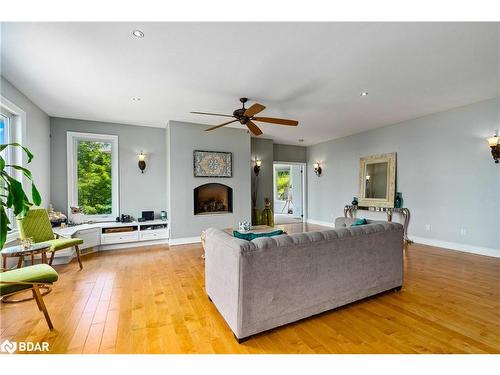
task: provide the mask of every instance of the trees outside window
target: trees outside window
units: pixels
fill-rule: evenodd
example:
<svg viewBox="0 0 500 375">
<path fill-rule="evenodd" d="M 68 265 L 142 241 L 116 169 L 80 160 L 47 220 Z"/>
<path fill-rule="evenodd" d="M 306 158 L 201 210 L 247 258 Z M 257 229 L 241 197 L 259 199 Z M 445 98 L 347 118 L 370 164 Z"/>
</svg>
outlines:
<svg viewBox="0 0 500 375">
<path fill-rule="evenodd" d="M 78 199 L 79 206 L 85 215 L 99 215 L 112 213 L 112 166 L 111 143 L 88 141 L 78 141 L 77 158 Z"/>
<path fill-rule="evenodd" d="M 277 196 L 278 200 L 284 201 L 287 200 L 289 192 L 290 186 L 290 171 L 289 169 L 287 170 L 278 170 L 276 175 L 277 182 L 276 180 Z"/>
<path fill-rule="evenodd" d="M 71 207 L 78 207 L 87 220 L 107 221 L 113 219 L 119 215 L 118 196 L 118 137 L 114 135 L 109 135 L 73 132 L 67 132 L 68 160 L 68 213 L 73 214 Z"/>
</svg>

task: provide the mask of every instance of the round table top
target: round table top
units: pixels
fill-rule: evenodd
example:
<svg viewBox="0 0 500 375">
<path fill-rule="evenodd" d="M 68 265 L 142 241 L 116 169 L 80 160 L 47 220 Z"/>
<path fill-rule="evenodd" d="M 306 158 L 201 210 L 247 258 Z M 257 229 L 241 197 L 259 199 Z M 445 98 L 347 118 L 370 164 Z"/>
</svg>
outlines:
<svg viewBox="0 0 500 375">
<path fill-rule="evenodd" d="M 0 251 L 1 255 L 4 256 L 14 256 L 22 254 L 29 254 L 33 252 L 40 251 L 42 251 L 50 248 L 52 244 L 45 242 L 40 242 L 42 243 L 37 243 L 32 245 L 29 249 L 24 249 L 19 245 L 14 246 L 5 248 Z"/>
</svg>

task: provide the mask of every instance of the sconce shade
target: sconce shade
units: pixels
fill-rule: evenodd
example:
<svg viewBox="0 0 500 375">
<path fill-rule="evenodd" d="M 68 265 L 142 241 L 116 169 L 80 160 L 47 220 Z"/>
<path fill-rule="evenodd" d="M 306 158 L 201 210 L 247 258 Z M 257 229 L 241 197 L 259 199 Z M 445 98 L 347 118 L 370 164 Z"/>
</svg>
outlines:
<svg viewBox="0 0 500 375">
<path fill-rule="evenodd" d="M 495 147 L 499 144 L 500 140 L 500 136 L 499 138 L 498 134 L 487 139 L 488 143 L 490 147 Z"/>
<path fill-rule="evenodd" d="M 259 174 L 262 162 L 261 160 L 255 160 L 255 164 L 253 169 L 256 177 L 257 176 L 259 175 Z"/>
<path fill-rule="evenodd" d="M 145 155 L 141 152 L 138 156 L 138 166 L 141 171 L 143 174 L 146 167 L 145 159 Z"/>
<path fill-rule="evenodd" d="M 319 163 L 320 162 L 317 162 L 313 163 L 313 166 L 315 174 L 319 177 L 321 175 L 322 171 L 321 167 Z"/>
</svg>

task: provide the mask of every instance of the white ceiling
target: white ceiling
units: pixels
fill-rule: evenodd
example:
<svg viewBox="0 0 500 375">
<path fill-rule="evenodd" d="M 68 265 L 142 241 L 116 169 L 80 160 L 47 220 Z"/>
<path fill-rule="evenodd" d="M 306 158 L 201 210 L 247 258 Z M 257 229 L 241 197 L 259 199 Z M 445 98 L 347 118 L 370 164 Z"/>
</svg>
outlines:
<svg viewBox="0 0 500 375">
<path fill-rule="evenodd" d="M 291 118 L 301 121 L 297 128 L 262 124 L 263 136 L 282 143 L 297 144 L 300 138 L 308 145 L 498 96 L 500 88 L 500 23 L 2 23 L 1 73 L 48 114 L 54 116 L 163 127 L 169 119 L 218 125 L 226 119 L 188 114 L 192 110 L 228 113 L 239 107 L 238 97 L 245 96 L 266 106 L 263 116 Z M 131 35 L 133 29 L 141 29 L 146 36 L 140 40 Z M 361 91 L 369 91 L 369 96 L 361 97 Z M 133 101 L 132 97 L 140 97 L 141 101 Z"/>
</svg>

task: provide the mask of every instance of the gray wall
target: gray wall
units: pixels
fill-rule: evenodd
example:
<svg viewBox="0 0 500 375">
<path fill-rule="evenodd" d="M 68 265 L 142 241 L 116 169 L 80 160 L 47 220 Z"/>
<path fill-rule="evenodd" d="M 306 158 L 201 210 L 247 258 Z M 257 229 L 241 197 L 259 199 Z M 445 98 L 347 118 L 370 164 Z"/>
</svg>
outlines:
<svg viewBox="0 0 500 375">
<path fill-rule="evenodd" d="M 266 197 L 273 200 L 273 141 L 270 139 L 252 137 L 251 140 L 251 160 L 262 160 L 261 170 L 257 179 L 257 208 L 262 209 L 264 208 L 264 200 Z M 251 174 L 252 180 L 252 194 L 255 185 L 254 183 L 256 178 L 253 169 L 253 162 L 251 166 L 252 170 Z"/>
<path fill-rule="evenodd" d="M 358 195 L 359 157 L 382 153 L 397 152 L 397 191 L 403 192 L 404 204 L 412 213 L 408 236 L 470 246 L 491 250 L 500 256 L 500 165 L 494 163 L 485 139 L 500 127 L 500 99 L 496 98 L 374 130 L 312 146 L 307 148 L 308 172 L 308 219 L 332 222 L 336 216 L 343 216 L 343 207 Z M 319 178 L 314 175 L 311 166 L 316 160 L 320 160 L 323 173 Z M 368 213 L 362 212 L 361 216 L 370 217 Z M 426 230 L 426 224 L 430 225 L 431 231 Z M 462 228 L 467 233 L 461 234 Z"/>
<path fill-rule="evenodd" d="M 170 121 L 168 126 L 169 140 L 169 155 L 168 159 L 170 174 L 170 234 L 172 239 L 199 237 L 202 230 L 212 227 L 223 228 L 236 226 L 239 220 L 251 220 L 251 211 L 250 178 L 251 166 L 250 137 L 245 130 L 229 128 L 220 129 L 212 132 L 204 132 L 207 126 L 190 123 Z M 194 215 L 193 196 L 193 189 L 200 185 L 213 182 L 225 184 L 233 188 L 233 214 Z M 224 151 L 233 153 L 233 178 L 195 178 L 193 174 L 193 150 Z"/>
<path fill-rule="evenodd" d="M 51 199 L 55 209 L 67 212 L 67 148 L 66 133 L 70 131 L 117 135 L 119 139 L 119 167 L 120 213 L 130 214 L 137 218 L 141 216 L 141 210 L 154 210 L 156 215 L 167 207 L 166 156 L 165 129 L 139 126 L 61 118 L 50 118 L 51 142 L 51 178 L 52 182 Z M 142 175 L 137 165 L 138 161 L 137 156 L 142 150 L 146 155 L 146 169 Z"/>
<path fill-rule="evenodd" d="M 287 162 L 300 162 L 305 163 L 307 158 L 306 153 L 306 147 L 290 145 L 278 144 L 274 144 L 273 148 L 274 156 L 274 161 Z"/>
<path fill-rule="evenodd" d="M 7 80 L 1 77 L 1 82 L 0 89 L 1 95 L 24 111 L 26 115 L 25 134 L 23 135 L 25 140 L 25 145 L 32 151 L 34 158 L 28 167 L 32 172 L 36 185 L 42 196 L 42 207 L 48 207 L 50 200 L 50 191 L 51 187 L 50 172 L 50 127 L 49 116 L 38 107 Z"/>
</svg>

